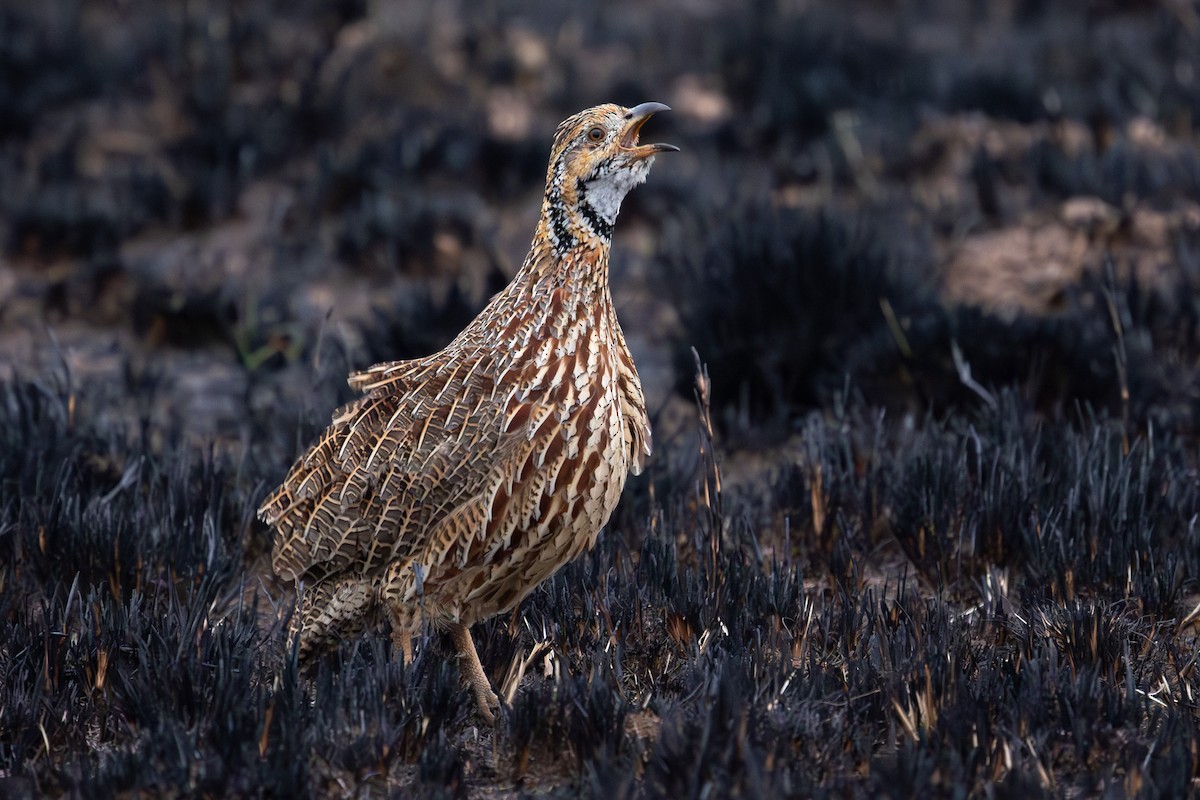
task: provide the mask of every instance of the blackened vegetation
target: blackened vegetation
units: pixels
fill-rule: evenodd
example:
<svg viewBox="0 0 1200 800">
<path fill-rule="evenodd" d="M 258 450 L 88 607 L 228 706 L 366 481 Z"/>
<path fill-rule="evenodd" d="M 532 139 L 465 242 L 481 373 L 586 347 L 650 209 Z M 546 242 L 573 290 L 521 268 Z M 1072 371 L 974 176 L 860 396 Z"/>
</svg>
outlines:
<svg viewBox="0 0 1200 800">
<path fill-rule="evenodd" d="M 558 691 L 579 691 L 574 713 L 587 712 L 595 739 L 583 745 L 600 775 L 633 771 L 649 796 L 798 795 L 929 796 L 952 788 L 1007 780 L 1015 791 L 1048 794 L 1053 790 L 1186 792 L 1199 762 L 1189 695 L 1197 691 L 1191 636 L 1178 630 L 1184 578 L 1197 570 L 1195 515 L 1200 497 L 1187 449 L 1168 436 L 1142 442 L 1124 454 L 1119 431 L 1103 425 L 1048 430 L 1007 393 L 997 409 L 962 418 L 961 426 L 897 427 L 863 416 L 850 421 L 809 418 L 805 433 L 812 459 L 779 477 L 770 508 L 789 521 L 804 559 L 796 562 L 786 549 L 763 553 L 759 532 L 743 527 L 713 546 L 713 560 L 681 546 L 696 523 L 696 508 L 665 509 L 660 532 L 647 537 L 636 560 L 611 545 L 568 568 L 527 606 L 524 621 L 586 655 L 575 674 L 601 660 L 629 718 L 643 708 L 660 720 L 659 734 L 649 745 L 632 736 L 611 741 L 610 711 L 590 693 L 564 682 Z M 870 553 L 897 546 L 917 582 L 881 582 L 863 573 L 879 560 Z M 802 564 L 820 577 L 805 588 Z M 584 587 L 568 605 L 570 587 Z"/>
<path fill-rule="evenodd" d="M 1162 434 L 1123 451 L 1119 431 L 1101 425 L 1047 430 L 1007 395 L 997 411 L 980 414 L 957 429 L 934 424 L 918 432 L 810 419 L 805 438 L 818 462 L 801 464 L 780 479 L 773 506 L 788 518 L 805 557 L 755 555 L 751 540 L 715 545 L 712 561 L 684 546 L 697 519 L 685 502 L 663 510 L 635 559 L 615 536 L 534 595 L 522 614 L 522 628 L 552 642 L 558 678 L 529 677 L 494 747 L 558 765 L 602 797 L 638 786 L 652 796 L 696 795 L 710 785 L 723 792 L 926 791 L 1022 774 L 1091 791 L 1106 785 L 1147 785 L 1169 796 L 1186 792 L 1196 761 L 1194 644 L 1176 628 L 1184 582 L 1198 571 L 1197 484 L 1186 451 Z M 468 712 L 453 666 L 425 656 L 405 672 L 376 636 L 350 644 L 312 678 L 299 678 L 278 625 L 261 626 L 262 611 L 226 599 L 246 579 L 241 551 L 248 530 L 247 499 L 229 465 L 152 457 L 85 419 L 72 422 L 61 394 L 27 383 L 4 395 L 3 640 L 4 731 L 0 753 L 9 785 L 33 792 L 98 794 L 171 785 L 217 794 L 254 793 L 269 785 L 293 795 L 336 791 L 337 781 L 393 780 L 414 762 L 421 785 L 466 789 L 468 762 L 481 758 L 457 735 Z M 839 547 L 865 565 L 880 538 L 895 540 L 936 595 L 866 583 L 838 569 L 827 589 L 803 588 L 801 563 L 814 570 Z M 658 720 L 659 734 L 648 743 L 626 731 L 634 711 Z M 492 769 L 508 780 L 508 759 Z"/>
<path fill-rule="evenodd" d="M 1200 167 L 1191 144 L 1200 110 L 1200 47 L 1187 4 L 982 4 L 827 4 L 798 16 L 787 3 L 595 6 L 478 4 L 452 23 L 423 6 L 302 3 L 7 3 L 0 12 L 0 334 L 50 327 L 47 362 L 0 364 L 0 796 L 250 796 L 933 797 L 1190 796 L 1199 773 L 1200 350 L 1198 313 Z M 595 101 L 670 101 L 682 153 L 629 198 L 616 237 L 617 288 L 635 309 L 652 292 L 678 313 L 662 324 L 620 312 L 631 337 L 670 343 L 676 403 L 697 393 L 695 347 L 710 371 L 699 402 L 700 432 L 660 436 L 648 475 L 633 481 L 600 545 L 533 593 L 516 613 L 475 627 L 483 664 L 508 704 L 495 729 L 481 728 L 445 643 L 432 631 L 403 668 L 384 624 L 302 670 L 286 632 L 292 597 L 268 573 L 269 534 L 254 520 L 254 506 L 348 395 L 345 372 L 378 360 L 419 356 L 443 346 L 499 286 L 528 241 L 553 123 Z M 944 291 L 957 245 L 970 237 L 1048 221 L 1068 229 L 1064 205 L 1082 198 L 1102 207 L 1069 244 L 1088 255 L 1038 305 L 967 302 Z M 772 466 L 735 477 L 716 466 L 728 455 Z"/>
<path fill-rule="evenodd" d="M 653 520 L 627 518 L 598 547 L 533 594 L 517 618 L 480 626 L 489 668 L 498 678 L 544 641 L 494 739 L 473 744 L 468 696 L 434 638 L 407 670 L 394 659 L 385 631 L 351 642 L 309 674 L 300 674 L 281 625 L 287 610 L 245 587 L 259 578 L 246 569 L 253 476 L 214 456 L 150 455 L 136 438 L 72 412 L 63 388 L 22 382 L 4 389 L 1 602 L 4 710 L 0 757 L 6 785 L 17 792 L 103 794 L 178 786 L 208 794 L 338 795 L 348 785 L 404 786 L 435 796 L 462 796 L 488 782 L 525 782 L 598 796 L 924 795 L 998 781 L 1019 793 L 1148 791 L 1162 797 L 1186 795 L 1200 760 L 1193 703 L 1199 688 L 1191 629 L 1178 624 L 1200 567 L 1200 487 L 1189 447 L 1158 431 L 1125 446 L 1120 426 L 1086 418 L 1069 425 L 1049 425 L 1010 390 L 992 407 L 913 428 L 856 404 L 842 419 L 813 415 L 804 420 L 806 456 L 779 476 L 765 505 L 748 515 L 680 494 L 655 507 Z M 869 578 L 882 547 L 908 566 L 885 581 Z M 715 537 L 694 546 L 697 528 Z"/>
<path fill-rule="evenodd" d="M 812 408 L 832 404 L 852 389 L 870 404 L 917 414 L 997 405 L 996 390 L 1013 385 L 1039 409 L 1059 419 L 1076 416 L 1084 409 L 1107 412 L 1139 431 L 1151 427 L 1195 434 L 1200 424 L 1200 379 L 1195 360 L 1200 351 L 1200 311 L 1195 304 L 1197 243 L 1181 237 L 1176 246 L 1181 268 L 1162 279 L 1167 285 L 1151 289 L 1134 277 L 1117 278 L 1111 262 L 1098 263 L 1068 290 L 1055 314 L 1002 315 L 974 306 L 945 304 L 935 296 L 932 266 L 919 256 L 920 242 L 898 241 L 914 235 L 849 215 L 826 211 L 808 213 L 751 202 L 721 223 L 705 225 L 700 214 L 679 224 L 680 235 L 666 244 L 665 285 L 673 293 L 681 319 L 676 375 L 681 388 L 691 382 L 683 345 L 689 342 L 710 356 L 713 369 L 723 377 L 712 397 L 719 423 L 736 438 L 776 436 Z"/>
<path fill-rule="evenodd" d="M 750 201 L 714 224 L 712 218 L 684 219 L 676 240 L 665 246 L 671 251 L 664 283 L 672 289 L 683 324 L 678 337 L 706 356 L 720 380 L 715 384 L 713 402 L 721 422 L 733 433 L 753 425 L 778 431 L 795 410 L 811 406 L 844 387 L 847 367 L 873 358 L 876 373 L 895 373 L 901 364 L 900 352 L 907 334 L 899 327 L 928 319 L 937 309 L 931 286 L 922 284 L 921 273 L 930 266 L 898 262 L 875 231 L 833 213 L 806 214 L 792 209 L 777 210 L 763 201 Z M 681 386 L 691 386 L 691 360 L 680 347 L 677 373 Z M 854 379 L 869 377 L 853 369 Z M 698 242 L 693 248 L 680 244 L 686 241 Z"/>
<path fill-rule="evenodd" d="M 858 33 L 848 27 L 814 15 L 799 16 L 783 13 L 772 3 L 759 3 L 759 13 L 738 15 L 727 22 L 728 31 L 718 55 L 726 90 L 750 125 L 737 125 L 734 134 L 743 146 L 788 145 L 830 134 L 839 112 L 870 105 L 893 119 L 905 119 L 906 109 L 930 95 L 928 61 L 905 51 L 897 42 Z"/>
<path fill-rule="evenodd" d="M 253 479 L 206 455 L 156 459 L 115 430 L 99 431 L 89 420 L 73 424 L 65 398 L 41 385 L 19 384 L 4 388 L 0 478 L 4 486 L 0 615 L 4 620 L 1 674 L 4 691 L 0 749 L 3 779 L 16 795 L 75 793 L 91 797 L 174 786 L 213 796 L 256 795 L 271 791 L 297 797 L 324 792 L 332 780 L 366 780 L 385 773 L 397 758 L 425 763 L 441 778 L 452 775 L 461 756 L 446 750 L 444 726 L 462 718 L 465 705 L 454 666 L 425 657 L 405 671 L 376 640 L 352 644 L 302 680 L 275 610 L 264 597 L 242 591 L 255 577 L 245 571 Z"/>
</svg>

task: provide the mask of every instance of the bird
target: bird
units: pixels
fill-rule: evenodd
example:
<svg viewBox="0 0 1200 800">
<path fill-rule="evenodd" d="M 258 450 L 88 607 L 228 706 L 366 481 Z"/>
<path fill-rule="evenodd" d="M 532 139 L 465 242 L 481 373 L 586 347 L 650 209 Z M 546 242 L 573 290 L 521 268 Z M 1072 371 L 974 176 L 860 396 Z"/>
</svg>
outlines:
<svg viewBox="0 0 1200 800">
<path fill-rule="evenodd" d="M 484 719 L 493 722 L 500 703 L 483 669 L 469 629 L 476 623 L 515 608 L 532 590 L 594 544 L 617 504 L 629 473 L 640 474 L 653 446 L 642 385 L 615 311 L 609 280 L 609 259 L 615 220 L 626 193 L 644 181 L 656 155 L 680 149 L 667 143 L 639 144 L 640 129 L 652 115 L 670 108 L 649 101 L 629 108 L 605 103 L 564 119 L 554 134 L 540 214 L 530 250 L 511 282 L 440 352 L 421 358 L 380 363 L 349 375 L 349 385 L 360 395 L 334 413 L 331 423 L 260 506 L 258 515 L 275 533 L 270 563 L 275 574 L 297 586 L 298 608 L 292 623 L 301 660 L 333 647 L 388 615 L 394 642 L 406 664 L 413 660 L 412 642 L 426 624 L 450 633 L 463 676 Z"/>
</svg>

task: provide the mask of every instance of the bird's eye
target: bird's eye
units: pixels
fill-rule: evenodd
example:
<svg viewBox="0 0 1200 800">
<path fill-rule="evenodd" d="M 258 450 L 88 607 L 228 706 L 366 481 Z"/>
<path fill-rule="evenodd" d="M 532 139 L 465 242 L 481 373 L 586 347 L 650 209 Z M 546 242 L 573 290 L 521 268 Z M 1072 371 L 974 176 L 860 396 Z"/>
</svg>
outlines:
<svg viewBox="0 0 1200 800">
<path fill-rule="evenodd" d="M 598 127 L 594 127 L 588 131 L 588 135 L 589 139 L 597 142 L 602 140 L 605 134 L 602 128 Z"/>
</svg>

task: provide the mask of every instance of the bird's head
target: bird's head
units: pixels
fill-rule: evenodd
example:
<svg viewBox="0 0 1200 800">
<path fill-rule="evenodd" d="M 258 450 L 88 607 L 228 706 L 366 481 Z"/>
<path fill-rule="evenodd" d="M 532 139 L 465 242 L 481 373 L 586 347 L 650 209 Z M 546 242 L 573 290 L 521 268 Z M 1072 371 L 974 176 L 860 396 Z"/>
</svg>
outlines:
<svg viewBox="0 0 1200 800">
<path fill-rule="evenodd" d="M 547 231 L 558 250 L 563 250 L 594 239 L 604 245 L 610 241 L 614 222 L 624 196 L 635 186 L 643 182 L 656 153 L 679 150 L 674 145 L 658 143 L 640 145 L 638 139 L 641 127 L 656 112 L 670 110 L 665 104 L 649 102 L 630 108 L 609 104 L 585 110 L 563 121 L 557 129 L 548 170 L 546 194 L 543 210 Z"/>
</svg>

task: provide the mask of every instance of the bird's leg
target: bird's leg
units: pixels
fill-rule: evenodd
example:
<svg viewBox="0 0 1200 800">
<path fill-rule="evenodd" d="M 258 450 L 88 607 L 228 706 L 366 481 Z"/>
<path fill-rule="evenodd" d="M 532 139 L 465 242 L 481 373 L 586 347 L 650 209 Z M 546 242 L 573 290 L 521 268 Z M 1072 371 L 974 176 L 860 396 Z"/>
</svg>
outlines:
<svg viewBox="0 0 1200 800">
<path fill-rule="evenodd" d="M 460 622 L 450 624 L 450 629 L 456 649 L 462 660 L 460 664 L 464 677 L 471 686 L 481 713 L 489 723 L 494 722 L 494 709 L 499 708 L 499 701 L 483 669 L 468 627 Z"/>
<path fill-rule="evenodd" d="M 413 662 L 412 641 L 412 627 L 410 619 L 404 608 L 397 604 L 389 604 L 392 618 L 392 635 L 394 647 L 398 649 L 402 656 L 402 664 L 409 665 Z"/>
<path fill-rule="evenodd" d="M 402 663 L 407 666 L 412 663 L 413 659 L 412 646 L 412 632 L 406 627 L 393 626 L 393 637 L 394 645 L 400 650 L 402 657 Z"/>
</svg>

